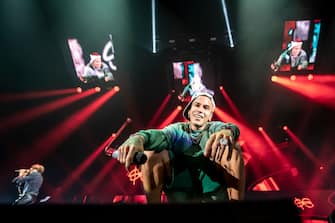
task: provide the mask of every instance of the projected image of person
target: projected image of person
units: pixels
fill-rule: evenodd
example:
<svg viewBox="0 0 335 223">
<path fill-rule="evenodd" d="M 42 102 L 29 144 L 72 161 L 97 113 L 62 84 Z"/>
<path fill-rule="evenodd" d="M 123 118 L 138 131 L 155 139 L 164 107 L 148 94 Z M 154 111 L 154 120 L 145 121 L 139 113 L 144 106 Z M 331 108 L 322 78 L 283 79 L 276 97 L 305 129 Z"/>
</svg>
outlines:
<svg viewBox="0 0 335 223">
<path fill-rule="evenodd" d="M 189 67 L 191 68 L 190 71 L 190 79 L 189 83 L 185 86 L 181 94 L 178 95 L 178 99 L 181 101 L 184 101 L 188 94 L 191 96 L 192 96 L 197 92 L 206 92 L 212 95 L 214 95 L 214 91 L 213 91 L 209 89 L 203 84 L 202 79 L 202 69 L 199 63 L 195 63 L 191 66 Z"/>
<path fill-rule="evenodd" d="M 169 203 L 198 202 L 202 203 L 239 200 L 244 199 L 245 179 L 244 162 L 241 148 L 237 142 L 240 134 L 238 126 L 232 123 L 228 123 L 219 121 L 211 121 L 215 110 L 215 102 L 213 96 L 206 92 L 195 92 L 183 111 L 183 116 L 188 121 L 173 123 L 162 129 L 152 129 L 140 130 L 133 134 L 124 142 L 118 148 L 118 161 L 123 164 L 128 171 L 132 162 L 139 152 L 143 152 L 147 157 L 146 162 L 140 166 L 142 177 L 143 188 L 147 199 L 147 203 L 161 203 L 161 193 L 164 192 Z"/>
<path fill-rule="evenodd" d="M 102 80 L 106 82 L 113 81 L 115 80 L 113 75 L 108 65 L 102 61 L 101 56 L 98 52 L 94 52 L 90 54 L 90 59 L 89 63 L 85 66 L 83 76 L 84 82 L 91 82 L 93 81 Z"/>
<path fill-rule="evenodd" d="M 303 48 L 303 42 L 300 40 L 294 40 L 296 41 L 291 41 L 291 42 L 288 48 L 282 53 L 281 54 L 275 62 L 271 64 L 270 68 L 274 71 L 278 71 L 284 64 L 288 64 L 290 66 L 290 70 L 293 71 L 297 71 L 304 70 L 308 68 L 308 57 L 306 52 Z"/>
</svg>

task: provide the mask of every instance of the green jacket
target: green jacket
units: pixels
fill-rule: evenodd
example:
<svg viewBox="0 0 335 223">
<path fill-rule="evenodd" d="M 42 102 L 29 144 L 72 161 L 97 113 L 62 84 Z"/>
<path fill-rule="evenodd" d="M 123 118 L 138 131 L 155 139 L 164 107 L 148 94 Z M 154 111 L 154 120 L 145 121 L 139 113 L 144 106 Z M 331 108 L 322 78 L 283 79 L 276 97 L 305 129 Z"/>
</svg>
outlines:
<svg viewBox="0 0 335 223">
<path fill-rule="evenodd" d="M 233 132 L 233 136 L 236 141 L 240 134 L 239 128 L 235 125 L 230 123 L 225 123 L 218 121 L 213 121 L 208 123 L 206 129 L 199 131 L 191 131 L 187 122 L 180 122 L 168 125 L 168 126 L 160 130 L 155 129 L 141 130 L 136 133 L 144 137 L 145 140 L 144 145 L 145 150 L 151 150 L 159 152 L 165 149 L 168 150 L 172 165 L 180 157 L 186 158 L 186 160 L 191 160 L 192 164 L 188 163 L 186 165 L 192 169 L 197 171 L 191 171 L 193 175 L 192 178 L 196 177 L 201 186 L 202 193 L 212 192 L 218 189 L 222 185 L 207 174 L 204 170 L 204 165 L 210 161 L 202 155 L 207 141 L 209 139 L 210 135 L 223 129 L 229 129 Z"/>
</svg>

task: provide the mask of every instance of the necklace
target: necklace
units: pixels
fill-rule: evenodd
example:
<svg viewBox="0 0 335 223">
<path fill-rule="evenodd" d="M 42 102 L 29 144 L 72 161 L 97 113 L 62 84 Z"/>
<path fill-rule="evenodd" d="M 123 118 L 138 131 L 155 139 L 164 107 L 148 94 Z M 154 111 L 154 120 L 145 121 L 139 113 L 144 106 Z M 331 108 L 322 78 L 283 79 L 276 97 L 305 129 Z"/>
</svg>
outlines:
<svg viewBox="0 0 335 223">
<path fill-rule="evenodd" d="M 202 130 L 191 130 L 190 128 L 189 134 L 191 138 L 192 142 L 192 144 L 199 144 L 203 135 L 204 131 Z"/>
</svg>

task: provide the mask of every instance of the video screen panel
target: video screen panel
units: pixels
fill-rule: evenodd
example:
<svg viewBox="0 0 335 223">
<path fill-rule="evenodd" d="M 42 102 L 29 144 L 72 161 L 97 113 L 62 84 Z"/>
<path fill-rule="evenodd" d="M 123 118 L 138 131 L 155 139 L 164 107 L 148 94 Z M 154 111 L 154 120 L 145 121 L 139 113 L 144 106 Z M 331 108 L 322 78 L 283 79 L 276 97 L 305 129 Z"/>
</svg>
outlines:
<svg viewBox="0 0 335 223">
<path fill-rule="evenodd" d="M 206 86 L 206 81 L 204 80 L 203 69 L 200 62 L 192 60 L 184 60 L 182 61 L 176 61 L 172 62 L 174 85 L 174 86 L 180 100 L 183 101 L 191 96 L 197 92 L 206 92 L 214 96 L 214 91 L 210 89 Z"/>
<path fill-rule="evenodd" d="M 117 67 L 113 61 L 115 58 L 115 54 L 112 36 L 110 33 L 106 41 L 106 42 L 101 49 L 97 49 L 91 52 L 85 52 L 77 38 L 68 38 L 67 41 L 71 55 L 73 64 L 75 69 L 75 74 L 80 82 L 82 87 L 91 87 L 96 86 L 103 87 L 116 86 L 116 81 L 115 72 L 117 71 Z"/>
<path fill-rule="evenodd" d="M 290 74 L 293 73 L 305 73 L 315 70 L 315 65 L 317 61 L 317 56 L 321 26 L 321 19 L 315 19 L 313 20 L 289 20 L 285 21 L 283 33 L 283 40 L 281 44 L 281 51 L 276 59 L 275 58 L 271 64 L 271 69 L 275 72 L 282 72 Z"/>
</svg>

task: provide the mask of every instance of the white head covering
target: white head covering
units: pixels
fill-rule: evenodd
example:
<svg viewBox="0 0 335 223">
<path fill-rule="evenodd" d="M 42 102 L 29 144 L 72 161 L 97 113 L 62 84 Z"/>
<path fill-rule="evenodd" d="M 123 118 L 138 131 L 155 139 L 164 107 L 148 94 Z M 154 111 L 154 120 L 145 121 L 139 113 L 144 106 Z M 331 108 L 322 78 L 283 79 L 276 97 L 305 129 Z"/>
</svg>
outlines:
<svg viewBox="0 0 335 223">
<path fill-rule="evenodd" d="M 101 59 L 101 55 L 100 55 L 96 53 L 94 54 L 90 54 L 90 65 L 92 63 L 97 59 Z"/>
<path fill-rule="evenodd" d="M 183 112 L 183 116 L 188 120 L 190 120 L 188 113 L 188 111 L 189 111 L 194 100 L 200 96 L 204 96 L 208 97 L 211 101 L 213 106 L 213 111 L 215 108 L 215 102 L 212 94 L 211 94 L 207 92 L 198 92 L 194 93 L 194 94 L 189 102 L 186 106 Z"/>
<path fill-rule="evenodd" d="M 298 46 L 300 46 L 301 47 L 303 43 L 302 41 L 291 41 L 291 45 L 290 43 L 291 47 L 292 48 Z"/>
</svg>

